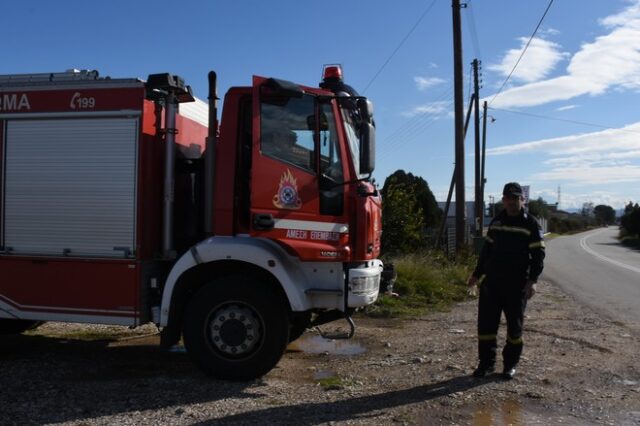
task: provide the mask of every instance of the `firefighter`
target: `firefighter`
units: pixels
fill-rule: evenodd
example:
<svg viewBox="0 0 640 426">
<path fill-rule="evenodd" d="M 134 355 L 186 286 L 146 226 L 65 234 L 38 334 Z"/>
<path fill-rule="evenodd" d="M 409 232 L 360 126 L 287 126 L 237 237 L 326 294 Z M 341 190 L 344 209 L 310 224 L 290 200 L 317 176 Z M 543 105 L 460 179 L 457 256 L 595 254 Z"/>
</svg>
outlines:
<svg viewBox="0 0 640 426">
<path fill-rule="evenodd" d="M 507 324 L 507 337 L 503 352 L 503 379 L 510 379 L 514 377 L 523 347 L 522 331 L 524 314 L 527 302 L 536 292 L 536 282 L 543 269 L 543 262 L 545 255 L 543 233 L 537 220 L 523 209 L 523 194 L 521 186 L 514 181 L 504 185 L 503 198 L 504 210 L 491 221 L 475 270 L 468 280 L 469 287 L 473 288 L 480 284 L 480 291 L 478 307 L 478 342 L 479 364 L 473 373 L 473 377 L 483 377 L 495 371 L 497 343 L 497 334 L 502 311 L 505 315 Z"/>
</svg>

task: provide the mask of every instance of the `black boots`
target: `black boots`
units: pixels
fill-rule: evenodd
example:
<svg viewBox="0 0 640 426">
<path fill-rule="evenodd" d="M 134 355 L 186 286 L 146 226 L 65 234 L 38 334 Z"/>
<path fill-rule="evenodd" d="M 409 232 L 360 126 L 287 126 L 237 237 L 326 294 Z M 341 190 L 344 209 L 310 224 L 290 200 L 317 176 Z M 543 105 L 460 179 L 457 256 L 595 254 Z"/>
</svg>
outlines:
<svg viewBox="0 0 640 426">
<path fill-rule="evenodd" d="M 515 365 L 514 367 L 508 368 L 505 367 L 502 374 L 502 378 L 506 380 L 512 380 L 514 377 L 516 373 L 516 370 Z"/>
<path fill-rule="evenodd" d="M 481 378 L 491 374 L 495 372 L 495 368 L 494 365 L 488 365 L 480 363 L 474 371 L 472 375 L 477 378 Z M 516 374 L 516 370 L 515 366 L 507 368 L 506 366 L 503 370 L 501 377 L 505 380 L 512 380 Z"/>
<path fill-rule="evenodd" d="M 484 377 L 488 375 L 494 373 L 495 369 L 494 365 L 483 365 L 482 363 L 478 365 L 478 367 L 474 370 L 473 375 L 473 377 L 478 377 L 476 378 Z"/>
</svg>

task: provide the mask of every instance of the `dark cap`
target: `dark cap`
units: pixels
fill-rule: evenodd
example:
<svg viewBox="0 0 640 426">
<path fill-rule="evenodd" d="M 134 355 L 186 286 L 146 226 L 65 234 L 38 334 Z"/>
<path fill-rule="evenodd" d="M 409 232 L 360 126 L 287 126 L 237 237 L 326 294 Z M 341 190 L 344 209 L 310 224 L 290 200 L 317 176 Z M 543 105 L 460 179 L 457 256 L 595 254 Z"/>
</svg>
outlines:
<svg viewBox="0 0 640 426">
<path fill-rule="evenodd" d="M 519 197 L 523 195 L 523 192 L 521 186 L 516 182 L 510 182 L 505 185 L 503 191 L 503 195 L 506 196 L 517 196 Z"/>
</svg>

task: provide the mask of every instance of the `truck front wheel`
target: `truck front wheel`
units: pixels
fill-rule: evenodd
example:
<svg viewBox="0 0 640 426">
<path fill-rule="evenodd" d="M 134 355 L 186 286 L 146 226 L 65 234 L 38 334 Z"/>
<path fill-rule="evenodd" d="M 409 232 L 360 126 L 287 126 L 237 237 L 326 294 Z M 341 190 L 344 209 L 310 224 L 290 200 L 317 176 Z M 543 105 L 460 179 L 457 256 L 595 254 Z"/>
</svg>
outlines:
<svg viewBox="0 0 640 426">
<path fill-rule="evenodd" d="M 259 377 L 270 371 L 278 362 L 284 352 L 289 336 L 289 317 L 286 306 L 281 297 L 272 290 L 271 286 L 257 278 L 235 275 L 222 278 L 201 288 L 190 301 L 183 324 L 184 343 L 187 351 L 198 366 L 206 373 L 217 378 L 237 380 L 247 380 Z"/>
</svg>

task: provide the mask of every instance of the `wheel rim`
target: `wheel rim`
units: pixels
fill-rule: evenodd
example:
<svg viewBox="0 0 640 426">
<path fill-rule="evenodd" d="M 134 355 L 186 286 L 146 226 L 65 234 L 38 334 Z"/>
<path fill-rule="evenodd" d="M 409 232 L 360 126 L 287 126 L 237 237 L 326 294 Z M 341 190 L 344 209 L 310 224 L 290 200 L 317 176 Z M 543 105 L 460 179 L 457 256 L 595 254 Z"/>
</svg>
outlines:
<svg viewBox="0 0 640 426">
<path fill-rule="evenodd" d="M 237 358 L 245 357 L 253 352 L 258 346 L 262 338 L 263 331 L 262 322 L 258 313 L 251 306 L 238 302 L 233 302 L 219 306 L 213 310 L 207 322 L 207 333 L 211 344 L 214 349 L 226 357 Z"/>
</svg>

